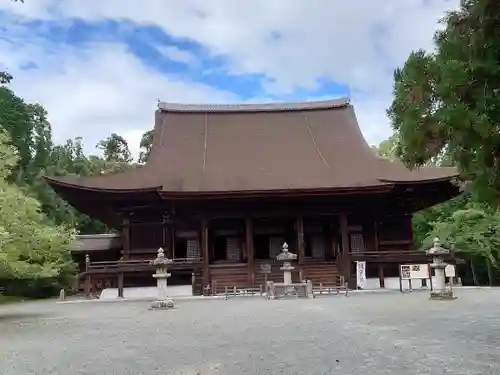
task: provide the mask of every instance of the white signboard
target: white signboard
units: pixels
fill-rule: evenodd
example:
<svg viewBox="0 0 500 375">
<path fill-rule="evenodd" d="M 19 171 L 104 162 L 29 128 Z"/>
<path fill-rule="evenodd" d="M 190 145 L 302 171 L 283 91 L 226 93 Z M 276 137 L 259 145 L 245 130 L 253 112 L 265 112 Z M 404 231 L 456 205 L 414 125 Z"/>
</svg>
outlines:
<svg viewBox="0 0 500 375">
<path fill-rule="evenodd" d="M 456 277 L 456 269 L 455 265 L 451 264 L 448 264 L 445 269 L 445 276 L 448 277 Z"/>
<path fill-rule="evenodd" d="M 405 280 L 416 279 L 428 279 L 429 277 L 429 269 L 427 264 L 413 264 L 411 265 L 401 265 L 400 268 L 400 275 L 401 279 Z"/>
<path fill-rule="evenodd" d="M 356 271 L 357 287 L 364 289 L 366 282 L 366 262 L 364 261 L 357 261 L 356 264 Z"/>
</svg>

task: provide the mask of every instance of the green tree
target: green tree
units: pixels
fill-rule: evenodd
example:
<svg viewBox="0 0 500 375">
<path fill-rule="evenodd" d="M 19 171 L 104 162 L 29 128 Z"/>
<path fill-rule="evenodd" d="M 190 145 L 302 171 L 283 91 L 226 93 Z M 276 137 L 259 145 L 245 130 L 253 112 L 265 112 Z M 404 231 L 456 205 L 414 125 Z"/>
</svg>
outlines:
<svg viewBox="0 0 500 375">
<path fill-rule="evenodd" d="M 140 148 L 141 150 L 139 156 L 139 163 L 143 164 L 146 163 L 149 157 L 152 148 L 153 138 L 153 130 L 149 130 L 144 133 L 141 138 L 140 144 Z"/>
<path fill-rule="evenodd" d="M 397 140 L 397 155 L 410 167 L 422 165 L 436 157 L 447 155 L 448 162 L 457 166 L 465 179 L 471 181 L 471 190 L 478 199 L 500 205 L 500 135 L 497 124 L 500 113 L 500 60 L 498 56 L 500 41 L 497 31 L 500 19 L 500 3 L 488 0 L 463 0 L 459 9 L 448 14 L 443 21 L 445 28 L 435 34 L 435 52 L 429 53 L 418 51 L 412 53 L 402 68 L 394 72 L 394 100 L 388 112 L 394 128 Z"/>
<path fill-rule="evenodd" d="M 18 156 L 15 148 L 11 144 L 7 133 L 3 130 L 0 135 L 0 279 L 4 280 L 13 279 L 50 281 L 51 286 L 66 284 L 71 278 L 75 270 L 75 266 L 71 258 L 70 249 L 74 233 L 65 226 L 54 226 L 41 211 L 39 202 L 33 198 L 26 195 L 17 185 L 8 182 L 8 178 L 18 161 Z"/>
<path fill-rule="evenodd" d="M 103 157 L 105 161 L 109 162 L 113 161 L 126 163 L 130 163 L 132 160 L 131 155 L 127 141 L 122 137 L 115 133 L 113 133 L 105 139 L 98 142 L 97 146 L 103 153 Z"/>
<path fill-rule="evenodd" d="M 490 212 L 477 204 L 471 204 L 468 208 L 455 211 L 448 217 L 441 221 L 433 223 L 433 227 L 425 241 L 426 245 L 429 246 L 432 240 L 436 236 L 443 240 L 446 245 L 450 247 L 454 247 L 459 255 L 469 260 L 475 284 L 478 284 L 475 264 L 478 262 L 485 262 L 490 286 L 493 282 L 493 267 L 498 268 L 498 261 L 500 258 L 500 214 L 498 211 Z"/>
<path fill-rule="evenodd" d="M 132 158 L 130 150 L 127 141 L 122 137 L 115 133 L 112 133 L 111 135 L 97 144 L 97 148 L 102 151 L 104 163 L 102 173 L 112 173 L 126 170 L 131 166 Z"/>
<path fill-rule="evenodd" d="M 25 103 L 23 99 L 15 95 L 14 92 L 6 87 L 0 87 L 0 130 L 3 129 L 7 132 L 12 143 L 15 147 L 19 156 L 18 163 L 13 170 L 12 176 L 12 180 L 16 180 L 20 182 L 27 182 L 31 179 L 30 172 L 30 167 L 32 163 L 34 145 L 33 140 L 33 128 L 32 113 L 29 106 Z"/>
<path fill-rule="evenodd" d="M 384 158 L 391 160 L 397 160 L 396 149 L 395 151 L 396 145 L 396 140 L 394 134 L 387 139 L 383 141 L 379 144 L 376 146 L 372 147 L 376 153 L 378 155 Z"/>
</svg>

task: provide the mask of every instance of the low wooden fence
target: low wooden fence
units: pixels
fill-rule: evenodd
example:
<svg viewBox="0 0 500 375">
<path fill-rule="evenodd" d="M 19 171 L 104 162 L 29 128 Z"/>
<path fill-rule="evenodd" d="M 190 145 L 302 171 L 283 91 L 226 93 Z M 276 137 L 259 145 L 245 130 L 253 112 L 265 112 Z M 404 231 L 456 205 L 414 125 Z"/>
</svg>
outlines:
<svg viewBox="0 0 500 375">
<path fill-rule="evenodd" d="M 251 287 L 223 286 L 218 286 L 216 282 L 212 282 L 210 286 L 204 289 L 204 295 L 209 296 L 224 296 L 226 300 L 232 297 L 247 296 L 258 296 L 267 297 L 267 292 L 265 286 Z M 347 284 L 342 276 L 339 276 L 337 282 L 312 284 L 312 292 L 313 298 L 318 295 L 336 295 L 343 294 L 347 297 L 349 292 Z"/>
<path fill-rule="evenodd" d="M 211 287 L 209 291 L 209 295 L 220 296 L 224 296 L 226 300 L 231 297 L 246 296 L 257 296 L 255 295 L 264 296 L 264 289 L 262 286 L 258 287 L 243 287 L 245 288 L 240 287 L 232 286 L 234 287 L 224 286 L 218 287 L 216 283 L 214 282 Z"/>
</svg>

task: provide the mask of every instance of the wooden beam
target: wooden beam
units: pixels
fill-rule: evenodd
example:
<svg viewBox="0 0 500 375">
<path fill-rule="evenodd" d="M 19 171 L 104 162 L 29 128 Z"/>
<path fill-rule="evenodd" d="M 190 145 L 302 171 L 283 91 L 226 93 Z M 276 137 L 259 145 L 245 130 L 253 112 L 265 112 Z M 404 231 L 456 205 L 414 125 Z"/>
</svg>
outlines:
<svg viewBox="0 0 500 375">
<path fill-rule="evenodd" d="M 301 264 L 304 262 L 305 253 L 304 242 L 304 229 L 303 218 L 304 217 L 300 216 L 296 218 L 295 227 L 296 239 L 297 243 L 298 259 L 298 263 Z"/>
<path fill-rule="evenodd" d="M 245 230 L 246 246 L 247 256 L 248 276 L 249 286 L 253 286 L 255 281 L 254 258 L 254 254 L 253 231 L 253 222 L 251 218 L 247 217 L 245 221 Z"/>
<path fill-rule="evenodd" d="M 207 219 L 202 219 L 201 226 L 201 250 L 203 262 L 203 287 L 210 284 L 210 265 L 208 243 L 208 226 L 209 224 Z"/>
</svg>

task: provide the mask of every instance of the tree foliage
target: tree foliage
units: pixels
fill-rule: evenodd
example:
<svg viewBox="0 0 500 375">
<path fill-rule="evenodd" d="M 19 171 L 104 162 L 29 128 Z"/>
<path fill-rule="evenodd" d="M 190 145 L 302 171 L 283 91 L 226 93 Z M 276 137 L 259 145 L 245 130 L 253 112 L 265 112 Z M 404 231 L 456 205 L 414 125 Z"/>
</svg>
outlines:
<svg viewBox="0 0 500 375">
<path fill-rule="evenodd" d="M 475 285 L 479 285 L 481 280 L 488 280 L 491 286 L 494 281 L 495 275 L 495 268 L 500 270 L 500 212 L 486 203 L 476 201 L 470 193 L 465 192 L 460 195 L 448 201 L 420 211 L 413 214 L 413 228 L 414 244 L 416 248 L 427 249 L 431 247 L 433 239 L 439 237 L 447 247 L 454 247 L 459 257 L 467 260 L 470 267 L 463 276 Z M 391 146 L 395 143 L 395 137 L 391 137 L 382 143 L 374 150 L 382 156 L 396 161 L 397 155 L 390 152 L 396 152 L 395 148 Z M 449 165 L 450 160 L 445 154 L 429 161 L 428 164 L 441 165 Z"/>
<path fill-rule="evenodd" d="M 73 235 L 72 231 L 63 226 L 54 226 L 41 211 L 40 203 L 35 199 L 26 195 L 17 185 L 8 182 L 8 178 L 12 170 L 17 164 L 19 158 L 14 147 L 10 145 L 7 133 L 3 130 L 0 134 L 0 279 L 16 278 L 27 279 L 52 278 L 60 279 L 72 274 L 74 267 L 71 257 L 70 248 Z"/>
<path fill-rule="evenodd" d="M 148 130 L 150 131 L 147 131 L 143 134 L 140 142 L 140 146 L 141 150 L 139 156 L 139 163 L 143 164 L 146 163 L 149 157 L 151 151 L 153 140 L 153 130 Z"/>
<path fill-rule="evenodd" d="M 397 160 L 396 149 L 395 151 L 396 145 L 396 140 L 393 134 L 392 136 L 387 139 L 383 141 L 377 146 L 373 146 L 373 148 L 376 154 L 383 158 L 389 159 L 390 160 Z"/>
<path fill-rule="evenodd" d="M 433 227 L 424 243 L 429 244 L 436 235 L 449 246 L 454 247 L 458 253 L 463 254 L 467 257 L 476 257 L 488 260 L 492 264 L 498 267 L 498 259 L 500 259 L 500 215 L 499 211 L 489 212 L 472 203 L 468 208 L 455 211 L 447 219 L 433 223 Z"/>
<path fill-rule="evenodd" d="M 104 163 L 102 173 L 116 172 L 125 170 L 129 168 L 132 162 L 132 156 L 127 141 L 122 137 L 115 133 L 112 133 L 109 137 L 99 142 L 96 147 L 102 151 Z"/>
<path fill-rule="evenodd" d="M 396 153 L 409 167 L 420 166 L 432 159 L 447 154 L 448 161 L 458 167 L 464 178 L 471 181 L 471 190 L 479 200 L 492 202 L 497 206 L 500 202 L 500 134 L 497 123 L 500 116 L 500 69 L 498 27 L 500 20 L 500 2 L 487 0 L 463 0 L 459 10 L 449 13 L 443 20 L 444 28 L 435 34 L 435 52 L 416 51 L 411 54 L 402 68 L 394 72 L 394 100 L 388 112 L 394 128 L 397 142 Z"/>
</svg>

